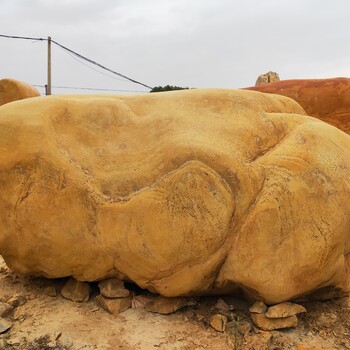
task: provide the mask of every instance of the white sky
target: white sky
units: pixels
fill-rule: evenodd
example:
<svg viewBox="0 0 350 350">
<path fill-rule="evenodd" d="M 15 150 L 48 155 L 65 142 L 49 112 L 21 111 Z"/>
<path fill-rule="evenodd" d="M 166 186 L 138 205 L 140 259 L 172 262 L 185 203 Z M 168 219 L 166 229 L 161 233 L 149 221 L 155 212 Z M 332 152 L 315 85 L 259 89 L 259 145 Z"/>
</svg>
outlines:
<svg viewBox="0 0 350 350">
<path fill-rule="evenodd" d="M 282 79 L 307 78 L 321 78 L 341 76 L 350 77 L 350 0 L 344 0 L 34 0 L 0 0 L 0 34 L 47 38 L 48 34 L 58 42 L 107 67 L 151 86 L 165 85 L 169 84 L 187 87 L 211 87 L 236 88 L 254 85 L 259 74 L 272 70 L 278 72 Z M 0 79 L 8 77 L 43 86 L 46 82 L 47 43 L 0 38 Z M 142 87 L 131 83 L 111 78 L 93 71 L 70 56 L 60 48 L 52 46 L 52 86 L 68 86 L 102 88 L 122 90 L 147 90 Z M 53 88 L 53 93 L 92 93 L 92 91 L 64 90 Z"/>
</svg>

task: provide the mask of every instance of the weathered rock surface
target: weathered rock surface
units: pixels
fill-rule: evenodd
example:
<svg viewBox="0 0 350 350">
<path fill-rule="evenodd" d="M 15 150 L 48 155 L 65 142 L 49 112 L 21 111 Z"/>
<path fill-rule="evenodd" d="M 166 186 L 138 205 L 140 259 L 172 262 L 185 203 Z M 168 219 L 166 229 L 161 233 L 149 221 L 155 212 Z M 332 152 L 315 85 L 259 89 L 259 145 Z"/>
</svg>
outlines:
<svg viewBox="0 0 350 350">
<path fill-rule="evenodd" d="M 348 135 L 316 119 L 307 117 L 301 107 L 293 100 L 280 96 L 241 90 L 203 90 L 199 89 L 138 96 L 82 96 L 40 97 L 5 105 L 0 108 L 0 239 L 0 252 L 9 267 L 18 274 L 54 277 L 73 276 L 80 281 L 95 281 L 110 277 L 133 281 L 142 287 L 169 297 L 243 291 L 270 304 L 282 302 L 326 286 L 349 290 L 350 162 L 350 139 Z"/>
<path fill-rule="evenodd" d="M 103 297 L 102 295 L 98 295 L 95 299 L 100 306 L 107 311 L 112 314 L 118 314 L 132 307 L 132 296 L 121 298 L 114 298 L 112 299 Z"/>
<path fill-rule="evenodd" d="M 9 321 L 1 317 L 0 318 L 0 334 L 5 332 L 12 327 L 12 322 Z"/>
<path fill-rule="evenodd" d="M 249 89 L 267 93 L 283 95 L 294 99 L 301 105 L 308 115 L 318 118 L 350 134 L 350 78 L 333 78 L 331 79 L 312 79 L 286 80 L 275 82 L 269 84 L 247 88 Z"/>
<path fill-rule="evenodd" d="M 10 102 L 28 98 L 40 96 L 40 94 L 37 89 L 30 85 L 23 82 L 12 79 L 7 78 L 0 80 L 0 106 Z"/>
<path fill-rule="evenodd" d="M 79 281 L 73 278 L 69 278 L 63 287 L 61 291 L 61 295 L 65 298 L 76 302 L 87 302 L 89 299 L 91 291 L 91 287 L 88 283 Z"/>
<path fill-rule="evenodd" d="M 262 329 L 262 330 L 269 331 L 280 329 L 296 327 L 298 323 L 298 320 L 296 315 L 283 318 L 268 318 L 263 314 L 251 313 L 251 318 L 256 326 Z"/>
<path fill-rule="evenodd" d="M 281 303 L 276 305 L 270 306 L 265 314 L 266 317 L 271 318 L 280 318 L 292 316 L 297 314 L 306 312 L 306 309 L 301 305 L 289 302 L 284 302 L 286 303 Z"/>
<path fill-rule="evenodd" d="M 227 327 L 228 320 L 227 316 L 219 314 L 214 314 L 210 319 L 209 323 L 212 328 L 219 332 L 225 332 Z"/>
<path fill-rule="evenodd" d="M 160 296 L 154 300 L 150 301 L 149 302 L 145 304 L 145 310 L 151 312 L 163 314 L 165 315 L 173 313 L 188 305 L 188 300 L 185 298 L 180 297 L 174 298 L 168 298 Z"/>
<path fill-rule="evenodd" d="M 265 314 L 268 309 L 267 305 L 261 301 L 256 301 L 249 309 L 250 312 L 252 313 Z"/>
<path fill-rule="evenodd" d="M 129 290 L 124 287 L 124 282 L 119 280 L 115 278 L 110 278 L 99 282 L 98 287 L 99 285 L 100 292 L 102 296 L 109 298 L 113 298 L 128 297 L 130 293 Z"/>
<path fill-rule="evenodd" d="M 260 75 L 257 80 L 255 86 L 258 86 L 270 83 L 276 81 L 280 81 L 280 79 L 278 73 L 270 71 L 268 72 Z"/>
</svg>

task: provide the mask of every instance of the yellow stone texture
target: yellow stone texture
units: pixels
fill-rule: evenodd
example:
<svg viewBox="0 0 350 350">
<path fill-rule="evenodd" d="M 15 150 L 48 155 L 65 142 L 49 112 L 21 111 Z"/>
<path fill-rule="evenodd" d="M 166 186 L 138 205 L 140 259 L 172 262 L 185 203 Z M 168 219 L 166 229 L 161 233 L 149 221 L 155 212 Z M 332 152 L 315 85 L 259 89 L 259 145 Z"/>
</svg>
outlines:
<svg viewBox="0 0 350 350">
<path fill-rule="evenodd" d="M 316 119 L 309 117 L 295 101 L 286 97 L 244 90 L 199 89 L 144 95 L 105 95 L 37 97 L 0 106 L 0 253 L 10 268 L 18 274 L 51 277 L 72 276 L 81 281 L 94 281 L 109 277 L 135 282 L 140 286 L 169 297 L 205 294 L 234 293 L 242 289 L 251 296 L 270 304 L 285 301 L 330 285 L 345 290 L 349 290 L 350 214 L 350 139 L 348 135 Z"/>
</svg>

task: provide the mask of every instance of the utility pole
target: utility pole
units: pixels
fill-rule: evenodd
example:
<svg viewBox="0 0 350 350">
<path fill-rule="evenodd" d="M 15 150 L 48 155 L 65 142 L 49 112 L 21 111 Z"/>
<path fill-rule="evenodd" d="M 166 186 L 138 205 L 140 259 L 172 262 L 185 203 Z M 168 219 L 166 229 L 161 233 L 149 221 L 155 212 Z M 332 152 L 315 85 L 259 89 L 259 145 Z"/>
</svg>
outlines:
<svg viewBox="0 0 350 350">
<path fill-rule="evenodd" d="M 52 37 L 48 36 L 48 58 L 47 75 L 47 82 L 46 91 L 46 95 L 51 95 L 51 38 Z"/>
</svg>

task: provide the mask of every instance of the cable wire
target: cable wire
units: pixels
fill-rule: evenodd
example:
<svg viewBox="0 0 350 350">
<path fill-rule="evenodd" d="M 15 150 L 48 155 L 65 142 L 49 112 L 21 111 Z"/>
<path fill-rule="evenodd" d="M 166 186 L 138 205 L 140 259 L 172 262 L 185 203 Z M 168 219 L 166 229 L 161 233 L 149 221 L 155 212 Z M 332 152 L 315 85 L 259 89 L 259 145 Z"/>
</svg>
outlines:
<svg viewBox="0 0 350 350">
<path fill-rule="evenodd" d="M 149 89 L 152 89 L 152 87 L 134 79 L 130 78 L 123 74 L 117 72 L 102 65 L 97 62 L 90 59 L 74 51 L 52 39 L 38 38 L 20 36 L 4 35 L 0 34 L 0 37 L 16 39 L 32 40 L 37 41 L 49 41 L 49 40 L 56 45 L 76 56 L 86 61 L 103 69 L 121 77 L 132 82 L 136 84 L 141 85 Z"/>
<path fill-rule="evenodd" d="M 59 89 L 68 89 L 85 90 L 104 91 L 123 92 L 127 92 L 144 93 L 148 93 L 148 91 L 134 90 L 122 90 L 112 89 L 100 88 L 82 87 L 78 87 L 60 86 L 52 86 L 52 88 Z M 45 88 L 45 85 L 38 85 L 32 84 L 32 86 L 36 87 Z"/>
</svg>

